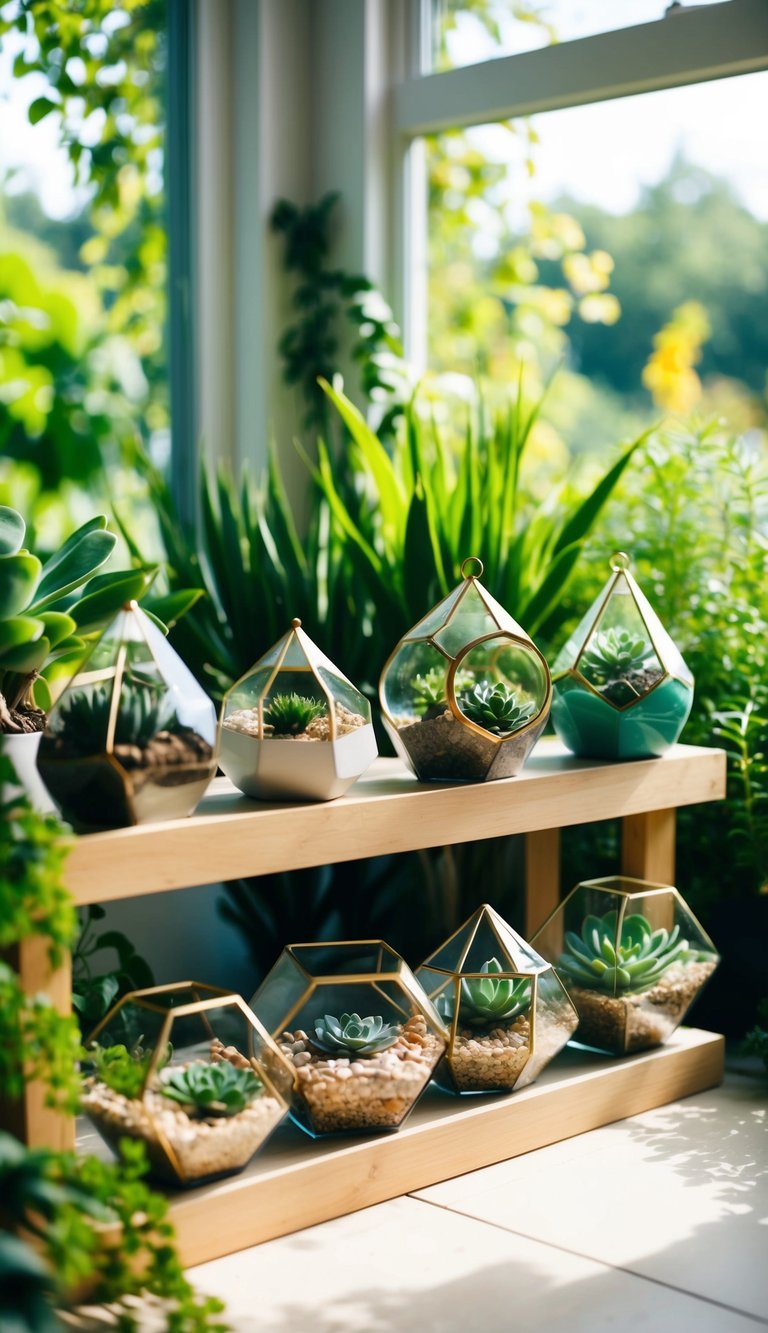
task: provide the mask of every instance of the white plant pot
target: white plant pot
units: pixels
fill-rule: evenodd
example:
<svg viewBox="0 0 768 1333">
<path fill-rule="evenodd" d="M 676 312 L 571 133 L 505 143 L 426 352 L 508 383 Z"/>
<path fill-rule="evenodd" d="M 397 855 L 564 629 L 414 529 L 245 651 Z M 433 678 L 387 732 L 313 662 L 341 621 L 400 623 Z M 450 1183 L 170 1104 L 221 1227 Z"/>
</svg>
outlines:
<svg viewBox="0 0 768 1333">
<path fill-rule="evenodd" d="M 40 813 L 57 813 L 57 808 L 42 780 L 37 769 L 37 755 L 42 735 L 42 731 L 22 734 L 4 734 L 2 738 L 2 753 L 11 760 L 20 783 L 32 805 Z M 18 788 L 9 784 L 0 784 L 0 799 L 4 802 L 12 799 L 18 795 Z"/>
<path fill-rule="evenodd" d="M 286 738 L 258 738 L 222 727 L 219 765 L 236 787 L 249 797 L 277 801 L 304 800 L 327 801 L 341 796 L 370 765 L 378 754 L 374 728 L 370 723 L 334 741 L 299 741 Z"/>
</svg>

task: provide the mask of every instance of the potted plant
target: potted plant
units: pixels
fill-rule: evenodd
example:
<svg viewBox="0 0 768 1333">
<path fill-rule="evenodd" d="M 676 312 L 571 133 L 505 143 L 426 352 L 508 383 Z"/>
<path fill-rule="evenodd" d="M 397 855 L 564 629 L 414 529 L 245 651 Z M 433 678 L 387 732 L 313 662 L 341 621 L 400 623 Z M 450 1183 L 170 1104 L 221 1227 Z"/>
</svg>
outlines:
<svg viewBox="0 0 768 1333">
<path fill-rule="evenodd" d="M 225 696 L 220 733 L 220 765 L 229 778 L 244 794 L 262 799 L 330 800 L 340 796 L 368 768 L 378 753 L 368 700 L 328 660 L 301 628 L 301 620 L 294 619 L 290 629 Z"/>
<path fill-rule="evenodd" d="M 449 1091 L 461 1093 L 508 1091 L 529 1085 L 572 1036 L 579 1018 L 552 966 L 537 954 L 488 904 L 484 904 L 416 970 L 416 977 L 424 987 L 450 1032 L 445 1056 L 435 1075 L 435 1083 Z"/>
<path fill-rule="evenodd" d="M 65 818 L 80 829 L 119 827 L 189 815 L 215 772 L 216 713 L 213 705 L 155 624 L 133 601 L 119 612 L 51 711 L 38 755 L 38 770 Z"/>
<path fill-rule="evenodd" d="M 121 1138 L 136 1138 L 144 1143 L 154 1176 L 178 1186 L 190 1186 L 237 1172 L 245 1166 L 286 1113 L 293 1080 L 292 1069 L 240 997 L 193 982 L 130 992 L 112 1009 L 87 1040 L 82 1107 L 106 1142 L 116 1150 Z M 112 1029 L 123 1034 L 128 1027 L 136 1034 L 134 1042 L 109 1044 Z"/>
<path fill-rule="evenodd" d="M 675 888 L 625 877 L 591 880 L 578 884 L 533 937 L 537 949 L 557 967 L 580 1016 L 576 1039 L 586 1046 L 620 1055 L 659 1045 L 671 1035 L 720 961 L 714 946 Z"/>
<path fill-rule="evenodd" d="M 128 597 L 137 596 L 146 589 L 150 577 L 147 571 L 124 571 L 107 574 L 97 574 L 112 553 L 117 538 L 106 530 L 106 518 L 101 515 L 80 526 L 65 542 L 59 551 L 45 563 L 23 546 L 26 530 L 24 519 L 15 509 L 0 505 L 0 731 L 19 778 L 38 809 L 52 810 L 52 803 L 36 772 L 37 750 L 53 698 L 46 675 L 71 673 L 85 654 L 88 640 L 107 623 Z"/>
<path fill-rule="evenodd" d="M 693 678 L 682 657 L 631 574 L 627 555 L 618 551 L 611 560 L 612 577 L 556 659 L 553 669 L 552 721 L 563 742 L 578 755 L 613 759 L 659 756 L 677 740 L 690 712 L 693 696 Z"/>
<path fill-rule="evenodd" d="M 297 1079 L 291 1115 L 313 1137 L 350 1131 L 377 1132 L 398 1129 L 425 1089 L 446 1047 L 446 1033 L 441 1019 L 402 958 L 381 940 L 288 946 L 253 998 L 252 1006 L 295 1069 Z"/>
<path fill-rule="evenodd" d="M 470 556 L 461 567 L 465 580 L 400 640 L 385 666 L 379 684 L 384 723 L 396 749 L 422 781 L 485 781 L 517 774 L 547 722 L 552 688 L 546 661 L 527 634 L 490 595 L 479 581 L 483 562 Z"/>
</svg>

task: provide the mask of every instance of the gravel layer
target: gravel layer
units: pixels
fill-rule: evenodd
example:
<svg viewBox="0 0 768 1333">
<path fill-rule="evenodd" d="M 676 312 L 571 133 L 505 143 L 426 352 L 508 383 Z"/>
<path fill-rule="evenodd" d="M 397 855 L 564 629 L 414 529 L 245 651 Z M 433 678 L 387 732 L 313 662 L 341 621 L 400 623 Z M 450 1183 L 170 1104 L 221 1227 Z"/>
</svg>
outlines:
<svg viewBox="0 0 768 1333">
<path fill-rule="evenodd" d="M 272 727 L 265 723 L 263 729 L 263 738 L 305 742 L 330 740 L 330 726 L 327 713 L 310 721 L 305 731 L 297 735 L 281 734 L 275 736 Z M 258 709 L 240 709 L 233 713 L 224 721 L 223 726 L 231 730 L 259 738 Z M 366 725 L 366 720 L 362 715 L 352 712 L 338 703 L 336 709 L 337 732 L 336 740 Z"/>
<path fill-rule="evenodd" d="M 527 729 L 519 738 L 506 740 L 501 744 L 472 730 L 456 719 L 449 708 L 439 715 L 410 723 L 398 729 L 398 735 L 409 754 L 418 779 L 436 781 L 481 781 L 491 776 L 495 779 L 512 776 L 518 771 L 525 758 L 531 735 Z"/>
<path fill-rule="evenodd" d="M 678 1025 L 701 987 L 714 970 L 716 965 L 714 961 L 674 965 L 658 983 L 647 991 L 615 997 L 567 983 L 570 996 L 579 1013 L 579 1025 L 576 1038 L 588 1045 L 617 1054 L 631 1053 L 663 1043 Z"/>
<path fill-rule="evenodd" d="M 468 1028 L 458 1028 L 453 1049 L 446 1059 L 456 1085 L 461 1092 L 500 1090 L 508 1090 L 514 1087 L 530 1055 L 529 1023 L 526 1017 L 520 1016 L 513 1024 L 494 1028 L 486 1033 Z"/>
</svg>

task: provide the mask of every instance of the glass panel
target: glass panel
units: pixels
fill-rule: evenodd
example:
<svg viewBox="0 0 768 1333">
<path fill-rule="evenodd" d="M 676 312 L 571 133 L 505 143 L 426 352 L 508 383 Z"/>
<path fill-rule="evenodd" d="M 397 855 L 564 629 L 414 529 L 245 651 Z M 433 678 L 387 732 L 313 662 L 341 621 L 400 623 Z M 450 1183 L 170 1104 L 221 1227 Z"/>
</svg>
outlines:
<svg viewBox="0 0 768 1333">
<path fill-rule="evenodd" d="M 664 677 L 664 669 L 655 651 L 644 620 L 635 602 L 624 574 L 618 573 L 612 589 L 575 664 L 575 669 L 608 701 L 618 706 L 625 706 L 646 694 Z"/>
<path fill-rule="evenodd" d="M 454 657 L 473 640 L 496 632 L 499 626 L 490 613 L 475 584 L 470 583 L 457 603 L 445 628 L 434 634 L 435 641 L 450 657 Z"/>
<path fill-rule="evenodd" d="M 410 726 L 425 717 L 445 711 L 447 707 L 447 674 L 450 663 L 437 649 L 422 640 L 415 642 L 405 640 L 392 659 L 382 683 L 382 703 L 398 728 Z"/>
<path fill-rule="evenodd" d="M 320 666 L 318 674 L 336 702 L 337 710 L 337 718 L 340 728 L 340 734 L 353 729 L 361 724 L 360 719 L 365 723 L 370 722 L 371 718 L 370 705 L 363 694 L 350 683 L 334 672 Z"/>
</svg>

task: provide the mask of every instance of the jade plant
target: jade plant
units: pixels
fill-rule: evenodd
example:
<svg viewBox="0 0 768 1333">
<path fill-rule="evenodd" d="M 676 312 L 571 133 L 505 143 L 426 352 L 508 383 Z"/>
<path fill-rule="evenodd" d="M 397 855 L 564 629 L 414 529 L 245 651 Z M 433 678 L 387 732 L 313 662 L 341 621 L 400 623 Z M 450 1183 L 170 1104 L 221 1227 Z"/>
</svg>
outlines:
<svg viewBox="0 0 768 1333">
<path fill-rule="evenodd" d="M 181 1104 L 187 1112 L 191 1112 L 200 1117 L 227 1117 L 243 1111 L 263 1089 L 263 1083 L 252 1069 L 238 1068 L 226 1061 L 211 1063 L 196 1061 L 183 1068 L 174 1069 L 166 1073 L 158 1089 L 164 1096 Z"/>
<path fill-rule="evenodd" d="M 501 1022 L 510 1023 L 531 1005 L 531 981 L 525 978 L 502 977 L 503 964 L 494 956 L 482 965 L 481 972 L 486 975 L 461 978 L 459 1010 L 461 1022 L 474 1027 L 484 1027 Z M 453 1020 L 455 1003 L 453 994 L 444 991 L 438 998 L 436 1005 L 441 1017 L 448 1022 Z"/>
<path fill-rule="evenodd" d="M 502 681 L 494 684 L 480 681 L 471 690 L 461 695 L 458 700 L 461 710 L 470 721 L 497 735 L 505 735 L 517 730 L 527 723 L 536 711 L 536 706 L 532 701 L 522 702 L 514 690 L 510 690 Z"/>
<path fill-rule="evenodd" d="M 632 914 L 625 917 L 621 926 L 620 938 L 617 937 L 617 911 L 611 910 L 601 917 L 589 914 L 583 922 L 580 934 L 570 930 L 565 933 L 566 948 L 560 957 L 557 966 L 573 982 L 586 988 L 612 993 L 631 993 L 648 989 L 661 980 L 667 970 L 675 963 L 685 963 L 697 960 L 700 954 L 690 948 L 687 940 L 681 938 L 678 924 L 670 930 L 663 928 L 654 929 L 642 914 Z"/>
<path fill-rule="evenodd" d="M 400 1024 L 386 1024 L 380 1015 L 363 1017 L 356 1013 L 342 1013 L 340 1019 L 328 1014 L 314 1022 L 312 1044 L 321 1050 L 336 1055 L 371 1055 L 390 1047 L 401 1034 Z"/>
<path fill-rule="evenodd" d="M 270 726 L 274 736 L 296 736 L 304 733 L 311 722 L 326 713 L 327 706 L 325 702 L 293 692 L 274 695 L 264 710 L 264 722 Z"/>
<path fill-rule="evenodd" d="M 144 748 L 160 731 L 173 730 L 176 720 L 174 704 L 161 685 L 132 682 L 126 679 L 121 686 L 115 721 L 114 744 L 134 744 Z M 85 754 L 93 754 L 105 749 L 113 697 L 113 687 L 101 685 L 87 690 L 77 690 L 64 696 L 58 709 L 57 728 L 71 746 Z"/>
</svg>

